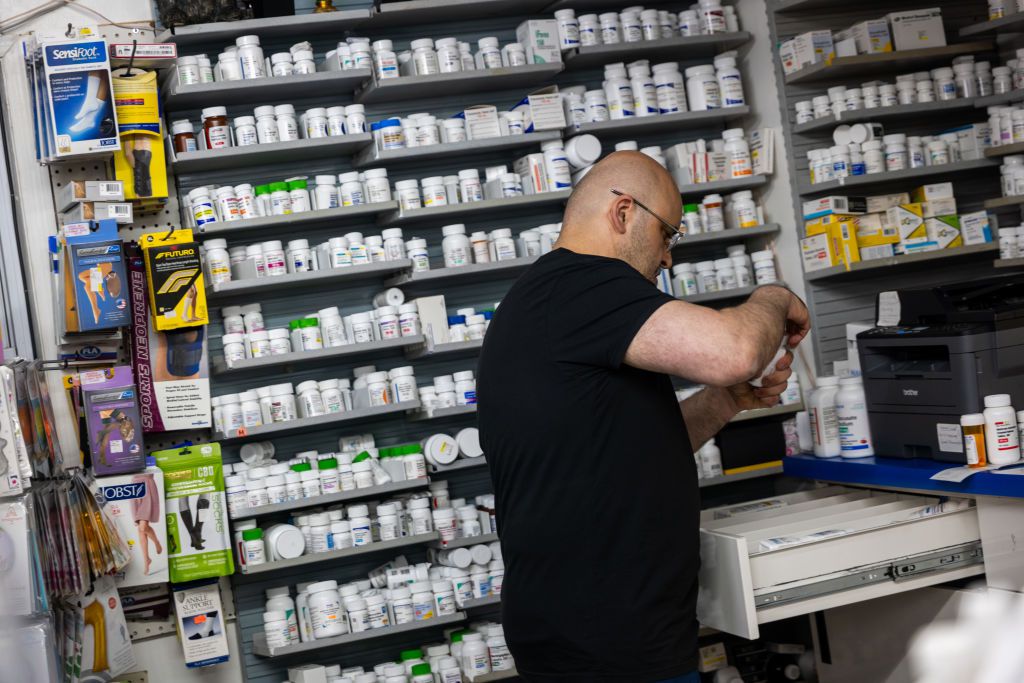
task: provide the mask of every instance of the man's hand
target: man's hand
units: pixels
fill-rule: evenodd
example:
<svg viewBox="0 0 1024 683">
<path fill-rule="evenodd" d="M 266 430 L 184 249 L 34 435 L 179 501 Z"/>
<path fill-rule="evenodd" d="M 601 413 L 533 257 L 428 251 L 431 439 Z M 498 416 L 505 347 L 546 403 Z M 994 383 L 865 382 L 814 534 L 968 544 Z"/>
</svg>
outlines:
<svg viewBox="0 0 1024 683">
<path fill-rule="evenodd" d="M 794 358 L 791 351 L 787 351 L 777 363 L 774 369 L 771 373 L 764 376 L 761 388 L 755 388 L 747 382 L 744 382 L 728 387 L 728 394 L 734 404 L 735 412 L 754 409 L 771 407 L 779 403 L 780 397 L 785 391 L 789 377 L 793 374 L 791 366 Z M 799 337 L 806 335 L 806 329 Z M 795 301 L 799 303 L 799 299 L 794 297 Z"/>
</svg>

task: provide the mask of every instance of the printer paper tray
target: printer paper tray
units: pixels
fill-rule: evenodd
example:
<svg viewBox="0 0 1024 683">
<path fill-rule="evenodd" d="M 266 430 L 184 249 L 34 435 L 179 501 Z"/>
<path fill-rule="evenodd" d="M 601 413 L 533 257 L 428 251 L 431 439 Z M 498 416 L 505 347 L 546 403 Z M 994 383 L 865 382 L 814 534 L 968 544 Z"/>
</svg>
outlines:
<svg viewBox="0 0 1024 683">
<path fill-rule="evenodd" d="M 937 584 L 983 572 L 976 508 L 911 519 L 922 507 L 937 503 L 934 498 L 839 487 L 830 487 L 765 500 L 782 501 L 787 505 L 715 520 L 713 510 L 703 514 L 701 587 L 698 614 L 701 624 L 750 639 L 759 636 L 759 624 Z M 760 550 L 761 539 L 803 535 L 836 528 L 850 533 L 769 551 Z"/>
</svg>

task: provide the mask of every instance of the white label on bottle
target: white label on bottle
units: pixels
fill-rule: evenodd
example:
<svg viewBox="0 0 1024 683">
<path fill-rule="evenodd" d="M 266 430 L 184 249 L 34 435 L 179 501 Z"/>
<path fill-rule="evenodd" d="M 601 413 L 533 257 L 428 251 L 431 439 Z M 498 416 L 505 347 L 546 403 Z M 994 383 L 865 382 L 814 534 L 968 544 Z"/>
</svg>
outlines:
<svg viewBox="0 0 1024 683">
<path fill-rule="evenodd" d="M 966 461 L 968 465 L 977 465 L 980 461 L 980 457 L 978 444 L 980 440 L 980 435 L 976 434 L 964 434 L 964 440 Z"/>
<path fill-rule="evenodd" d="M 957 424 L 941 423 L 936 425 L 938 443 L 940 451 L 948 452 L 963 453 L 964 451 L 961 426 Z"/>
<path fill-rule="evenodd" d="M 211 149 L 217 149 L 227 147 L 230 142 L 230 135 L 228 126 L 212 126 L 207 129 L 207 138 Z"/>
</svg>

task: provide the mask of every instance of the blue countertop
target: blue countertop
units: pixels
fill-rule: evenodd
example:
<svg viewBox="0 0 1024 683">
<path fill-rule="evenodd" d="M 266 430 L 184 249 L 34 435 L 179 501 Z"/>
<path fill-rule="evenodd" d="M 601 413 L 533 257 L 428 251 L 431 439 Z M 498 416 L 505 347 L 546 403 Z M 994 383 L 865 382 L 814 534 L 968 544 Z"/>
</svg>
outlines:
<svg viewBox="0 0 1024 683">
<path fill-rule="evenodd" d="M 784 475 L 838 483 L 971 496 L 994 496 L 1024 498 L 1024 461 L 1016 464 L 1018 475 L 1000 474 L 990 471 L 979 472 L 960 482 L 939 481 L 930 479 L 936 472 L 955 467 L 955 464 L 923 459 L 903 459 L 878 457 L 846 460 L 841 458 L 818 458 L 812 455 L 799 455 L 783 458 Z"/>
</svg>

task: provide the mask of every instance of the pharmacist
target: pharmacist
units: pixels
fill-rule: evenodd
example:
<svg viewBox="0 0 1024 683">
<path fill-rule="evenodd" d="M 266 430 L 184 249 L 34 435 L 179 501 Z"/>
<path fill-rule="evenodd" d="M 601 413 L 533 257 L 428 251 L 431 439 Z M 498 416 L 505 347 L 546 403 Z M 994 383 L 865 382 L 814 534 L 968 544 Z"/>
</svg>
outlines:
<svg viewBox="0 0 1024 683">
<path fill-rule="evenodd" d="M 660 292 L 652 283 L 659 269 L 671 266 L 669 247 L 681 214 L 680 195 L 671 175 L 653 160 L 636 152 L 615 152 L 595 166 L 570 196 L 557 248 L 539 259 L 515 284 L 501 303 L 485 338 L 478 372 L 479 425 L 496 495 L 498 525 L 506 568 L 502 599 L 504 632 L 520 673 L 528 681 L 698 682 L 696 601 L 699 560 L 699 495 L 693 452 L 741 410 L 775 405 L 790 375 L 791 354 L 784 355 L 757 390 L 746 382 L 764 373 L 784 337 L 795 347 L 810 329 L 805 305 L 784 286 L 762 286 L 742 306 L 718 311 L 682 302 Z M 703 391 L 677 404 L 669 375 L 709 386 Z"/>
</svg>

